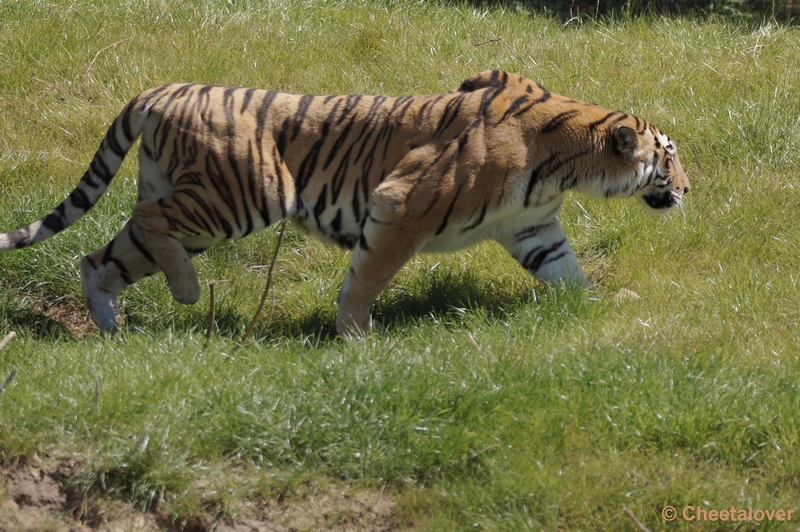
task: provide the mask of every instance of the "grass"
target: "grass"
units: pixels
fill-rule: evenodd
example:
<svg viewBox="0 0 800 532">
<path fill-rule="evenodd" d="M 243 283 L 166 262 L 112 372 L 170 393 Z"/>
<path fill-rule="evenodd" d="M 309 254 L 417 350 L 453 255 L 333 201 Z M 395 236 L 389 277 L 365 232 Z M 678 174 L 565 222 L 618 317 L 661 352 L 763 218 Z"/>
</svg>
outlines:
<svg viewBox="0 0 800 532">
<path fill-rule="evenodd" d="M 125 314 L 146 332 L 104 337 L 87 328 L 77 268 L 81 256 L 103 245 L 120 229 L 135 201 L 135 164 L 127 161 L 105 198 L 80 223 L 44 244 L 0 257 L 0 331 L 15 330 L 21 335 L 0 352 L 0 379 L 17 366 L 20 374 L 0 396 L 0 459 L 5 463 L 48 452 L 76 457 L 86 466 L 67 489 L 92 501 L 122 497 L 144 508 L 160 507 L 179 525 L 196 515 L 241 516 L 251 500 L 300 496 L 315 482 L 336 482 L 350 489 L 387 490 L 395 498 L 398 530 L 636 530 L 621 508 L 627 507 L 652 530 L 752 530 L 754 523 L 662 521 L 663 507 L 796 509 L 800 494 L 800 360 L 798 354 L 800 232 L 796 178 L 800 160 L 800 31 L 775 24 L 744 28 L 715 20 L 622 19 L 571 25 L 511 11 L 404 2 L 1 2 L 0 12 L 0 229 L 11 230 L 47 213 L 77 183 L 108 124 L 131 97 L 149 86 L 175 81 L 246 85 L 300 92 L 409 94 L 449 91 L 474 72 L 495 67 L 523 73 L 559 93 L 635 113 L 664 128 L 676 141 L 693 185 L 685 212 L 655 220 L 632 202 L 601 202 L 572 196 L 561 218 L 586 272 L 605 295 L 625 287 L 642 296 L 619 304 L 569 289 L 544 290 L 493 243 L 452 255 L 416 257 L 379 299 L 374 313 L 388 326 L 386 332 L 348 343 L 334 337 L 335 299 L 350 258 L 290 228 L 276 268 L 274 303 L 259 327 L 257 344 L 240 350 L 236 345 L 258 303 L 277 229 L 217 247 L 195 261 L 202 279 L 217 279 L 218 330 L 204 347 L 208 294 L 193 308 L 174 303 L 161 276 L 143 281 L 122 294 Z M 763 522 L 758 530 L 795 530 L 789 523 Z"/>
</svg>

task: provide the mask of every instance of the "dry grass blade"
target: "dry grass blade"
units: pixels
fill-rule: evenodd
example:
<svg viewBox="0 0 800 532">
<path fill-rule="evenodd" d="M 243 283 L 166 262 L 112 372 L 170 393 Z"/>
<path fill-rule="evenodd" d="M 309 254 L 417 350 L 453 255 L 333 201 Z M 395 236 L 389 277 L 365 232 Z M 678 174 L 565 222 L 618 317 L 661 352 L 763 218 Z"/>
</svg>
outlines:
<svg viewBox="0 0 800 532">
<path fill-rule="evenodd" d="M 131 36 L 106 46 L 98 50 L 98 51 L 93 58 L 87 68 L 85 72 L 85 76 L 89 78 L 90 71 L 94 64 L 97 59 L 102 52 L 106 50 L 117 46 L 118 45 L 135 38 L 135 36 Z"/>
<path fill-rule="evenodd" d="M 511 55 L 522 62 L 526 69 L 530 70 L 531 67 L 525 59 L 517 53 L 515 49 L 502 37 L 497 37 L 491 38 L 484 35 L 469 33 L 474 38 L 472 43 L 475 48 L 491 43 L 498 42 L 503 44 L 508 50 Z M 480 43 L 475 38 L 475 37 L 483 39 Z M 533 61 L 534 66 L 537 64 Z"/>
<path fill-rule="evenodd" d="M 0 393 L 4 392 L 7 386 L 11 383 L 18 372 L 18 368 L 14 368 L 7 379 L 6 380 L 1 386 L 0 384 Z"/>
<path fill-rule="evenodd" d="M 267 282 L 258 308 L 253 318 L 247 328 L 245 333 L 240 341 L 240 345 L 243 345 L 252 332 L 262 311 L 271 288 L 273 272 L 274 268 L 283 238 L 287 221 L 285 219 L 281 226 L 278 239 L 275 250 L 268 272 Z"/>
<path fill-rule="evenodd" d="M 101 397 L 100 390 L 100 385 L 98 377 L 96 371 L 92 366 L 91 371 L 94 379 L 95 387 L 95 408 L 96 414 L 99 418 Z"/>
<path fill-rule="evenodd" d="M 3 339 L 0 343 L 0 350 L 2 350 L 11 340 L 17 336 L 16 332 L 14 331 L 10 331 Z"/>
<path fill-rule="evenodd" d="M 207 344 L 210 339 L 212 333 L 214 328 L 215 320 L 215 284 L 216 284 L 214 280 L 210 280 L 208 283 L 210 292 L 210 306 L 208 322 L 208 326 L 205 343 Z"/>
<path fill-rule="evenodd" d="M 623 511 L 634 523 L 637 528 L 642 532 L 649 532 L 649 529 L 635 517 L 635 516 L 627 507 L 623 506 Z"/>
</svg>

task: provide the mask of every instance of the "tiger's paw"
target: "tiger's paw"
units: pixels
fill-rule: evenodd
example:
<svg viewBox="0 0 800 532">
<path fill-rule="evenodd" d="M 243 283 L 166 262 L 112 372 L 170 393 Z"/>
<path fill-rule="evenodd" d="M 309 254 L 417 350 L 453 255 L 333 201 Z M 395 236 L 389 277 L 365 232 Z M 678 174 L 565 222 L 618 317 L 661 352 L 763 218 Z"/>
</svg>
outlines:
<svg viewBox="0 0 800 532">
<path fill-rule="evenodd" d="M 360 338 L 374 332 L 383 332 L 384 328 L 380 321 L 376 320 L 369 316 L 364 320 L 356 320 L 351 314 L 346 317 L 338 315 L 336 321 L 337 333 L 342 337 L 349 340 Z"/>
<path fill-rule="evenodd" d="M 183 304 L 195 304 L 199 299 L 201 295 L 201 290 L 198 278 L 195 271 L 190 274 L 181 276 L 176 279 L 169 278 L 169 288 L 175 300 Z"/>
<path fill-rule="evenodd" d="M 106 292 L 105 296 L 101 290 L 100 292 L 91 294 L 87 293 L 87 303 L 92 316 L 93 320 L 101 331 L 106 332 L 117 332 L 122 325 L 124 321 L 123 317 L 119 314 L 116 298 L 111 297 Z"/>
</svg>

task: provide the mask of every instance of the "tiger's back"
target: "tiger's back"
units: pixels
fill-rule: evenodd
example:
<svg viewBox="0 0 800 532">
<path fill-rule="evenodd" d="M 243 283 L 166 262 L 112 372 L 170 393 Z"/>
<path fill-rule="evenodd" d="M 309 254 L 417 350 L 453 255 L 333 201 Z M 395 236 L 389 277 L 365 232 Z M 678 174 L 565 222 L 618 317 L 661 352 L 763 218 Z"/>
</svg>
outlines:
<svg viewBox="0 0 800 532">
<path fill-rule="evenodd" d="M 138 95 L 112 124 L 86 173 L 70 196 L 45 218 L 15 232 L 0 235 L 0 249 L 12 249 L 43 240 L 75 222 L 98 200 L 139 135 L 139 200 L 130 221 L 110 244 L 82 259 L 83 284 L 93 316 L 102 329 L 114 329 L 120 322 L 116 298 L 122 289 L 144 277 L 164 270 L 176 299 L 189 304 L 200 298 L 199 280 L 190 259 L 223 238 L 241 238 L 288 216 L 314 234 L 353 251 L 353 261 L 340 295 L 337 328 L 343 334 L 370 329 L 369 310 L 375 298 L 407 260 L 419 251 L 450 251 L 488 239 L 498 240 L 532 274 L 550 283 L 567 280 L 588 286 L 557 217 L 565 192 L 571 189 L 602 197 L 638 197 L 656 211 L 678 205 L 689 184 L 671 140 L 653 126 L 633 116 L 555 95 L 531 80 L 497 71 L 478 74 L 447 94 L 414 97 L 297 95 L 257 89 L 178 84 L 159 87 Z"/>
</svg>

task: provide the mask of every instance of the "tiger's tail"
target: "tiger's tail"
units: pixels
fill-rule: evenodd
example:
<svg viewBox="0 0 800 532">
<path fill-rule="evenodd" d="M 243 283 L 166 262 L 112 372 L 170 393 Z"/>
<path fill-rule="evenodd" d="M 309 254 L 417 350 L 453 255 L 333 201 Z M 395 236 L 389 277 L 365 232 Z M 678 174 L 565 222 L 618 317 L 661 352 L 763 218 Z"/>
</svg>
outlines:
<svg viewBox="0 0 800 532">
<path fill-rule="evenodd" d="M 43 218 L 15 231 L 0 234 L 0 251 L 9 251 L 25 247 L 45 240 L 73 224 L 84 216 L 97 202 L 106 191 L 112 179 L 120 167 L 126 155 L 144 128 L 146 112 L 139 104 L 138 99 L 131 102 L 113 122 L 95 154 L 87 170 L 76 187 L 61 204 Z"/>
</svg>

